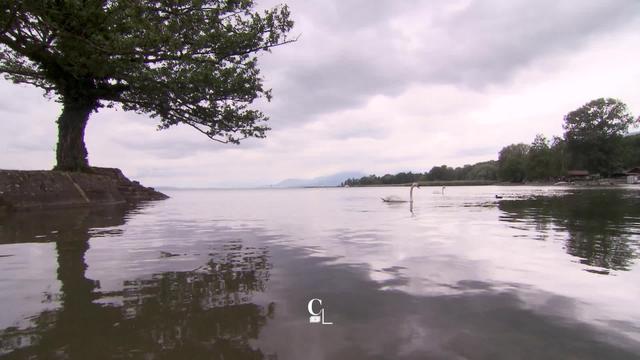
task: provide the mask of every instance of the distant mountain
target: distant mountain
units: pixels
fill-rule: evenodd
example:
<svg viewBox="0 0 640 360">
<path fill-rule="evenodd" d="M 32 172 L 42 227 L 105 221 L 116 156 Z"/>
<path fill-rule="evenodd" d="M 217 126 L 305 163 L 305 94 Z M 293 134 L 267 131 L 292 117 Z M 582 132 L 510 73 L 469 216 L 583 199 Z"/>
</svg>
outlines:
<svg viewBox="0 0 640 360">
<path fill-rule="evenodd" d="M 325 186 L 339 186 L 341 183 L 350 178 L 360 178 L 367 175 L 360 172 L 355 172 L 342 172 L 326 176 L 318 177 L 311 179 L 287 179 L 280 182 L 274 185 L 274 187 L 281 187 L 285 188 L 292 187 L 312 187 L 316 186 L 320 187 Z"/>
</svg>

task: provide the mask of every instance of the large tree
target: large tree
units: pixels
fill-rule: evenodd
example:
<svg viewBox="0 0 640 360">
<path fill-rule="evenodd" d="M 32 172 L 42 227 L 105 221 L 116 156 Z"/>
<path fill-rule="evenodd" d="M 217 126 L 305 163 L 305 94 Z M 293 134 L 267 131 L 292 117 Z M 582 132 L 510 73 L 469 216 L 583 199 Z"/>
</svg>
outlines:
<svg viewBox="0 0 640 360">
<path fill-rule="evenodd" d="M 548 140 L 541 134 L 537 134 L 528 151 L 526 163 L 526 177 L 530 180 L 547 180 L 552 177 L 552 155 Z"/>
<path fill-rule="evenodd" d="M 610 174 L 622 166 L 622 139 L 630 127 L 638 124 L 638 119 L 634 119 L 623 102 L 610 98 L 601 98 L 592 101 L 567 114 L 564 119 L 565 138 L 571 158 L 571 167 L 580 167 L 595 173 Z"/>
<path fill-rule="evenodd" d="M 527 158 L 530 147 L 529 145 L 522 143 L 508 145 L 500 150 L 499 155 L 498 165 L 499 169 L 499 176 L 501 180 L 513 182 L 522 182 L 526 180 L 526 174 Z"/>
<path fill-rule="evenodd" d="M 159 128 L 163 129 L 179 124 L 189 125 L 214 140 L 226 143 L 236 143 L 247 137 L 264 137 L 268 128 L 264 123 L 268 118 L 261 112 L 249 107 L 258 98 L 270 99 L 270 90 L 264 88 L 257 64 L 257 55 L 272 48 L 293 41 L 286 37 L 293 25 L 287 5 L 260 12 L 255 10 L 253 0 L 46 0 L 14 1 L 0 0 L 0 70 L 10 81 L 34 85 L 45 90 L 62 104 L 62 112 L 58 119 L 57 170 L 85 170 L 89 168 L 84 138 L 85 127 L 91 113 L 103 107 L 119 106 L 125 110 L 146 114 L 159 119 Z"/>
<path fill-rule="evenodd" d="M 561 177 L 567 175 L 568 166 L 568 162 L 567 147 L 566 142 L 562 137 L 554 136 L 551 141 L 550 147 L 551 161 L 551 172 L 552 176 L 557 177 Z"/>
</svg>

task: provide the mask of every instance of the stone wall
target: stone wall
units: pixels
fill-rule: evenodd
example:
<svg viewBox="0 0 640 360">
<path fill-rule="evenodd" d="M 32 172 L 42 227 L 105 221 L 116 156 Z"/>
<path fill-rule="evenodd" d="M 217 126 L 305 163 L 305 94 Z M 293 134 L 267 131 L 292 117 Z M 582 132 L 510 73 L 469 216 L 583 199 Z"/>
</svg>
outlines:
<svg viewBox="0 0 640 360">
<path fill-rule="evenodd" d="M 113 205 L 152 200 L 159 200 L 168 198 L 167 196 L 151 188 L 145 187 L 136 181 L 132 181 L 125 177 L 119 169 L 111 168 L 92 168 L 92 173 L 84 173 L 53 171 L 43 171 L 0 170 L 0 213 L 18 210 Z"/>
</svg>

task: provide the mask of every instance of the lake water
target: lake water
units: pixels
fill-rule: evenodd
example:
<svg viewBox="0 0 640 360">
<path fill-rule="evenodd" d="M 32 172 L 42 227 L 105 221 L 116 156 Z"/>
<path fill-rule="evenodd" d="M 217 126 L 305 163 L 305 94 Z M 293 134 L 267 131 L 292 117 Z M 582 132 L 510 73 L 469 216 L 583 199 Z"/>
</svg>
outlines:
<svg viewBox="0 0 640 360">
<path fill-rule="evenodd" d="M 13 359 L 426 359 L 640 359 L 640 188 L 584 189 L 487 186 L 483 187 L 449 187 L 442 195 L 437 188 L 417 188 L 412 213 L 408 204 L 385 204 L 379 197 L 393 194 L 408 198 L 408 187 L 325 189 L 166 191 L 173 198 L 136 207 L 18 214 L 0 221 L 0 358 Z M 314 299 L 311 310 L 332 324 L 310 323 L 309 302 Z"/>
</svg>

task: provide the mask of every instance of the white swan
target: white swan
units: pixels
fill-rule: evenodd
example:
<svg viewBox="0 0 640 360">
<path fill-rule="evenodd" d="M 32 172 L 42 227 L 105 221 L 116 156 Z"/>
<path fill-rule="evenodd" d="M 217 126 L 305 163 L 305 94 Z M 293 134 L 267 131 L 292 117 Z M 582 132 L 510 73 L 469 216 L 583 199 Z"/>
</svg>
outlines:
<svg viewBox="0 0 640 360">
<path fill-rule="evenodd" d="M 413 183 L 411 184 L 410 193 L 410 200 L 408 201 L 404 199 L 400 198 L 396 196 L 389 196 L 381 198 L 383 202 L 394 203 L 402 203 L 409 202 L 413 203 L 413 191 L 414 187 L 420 188 L 418 187 L 420 187 L 418 183 Z"/>
</svg>

